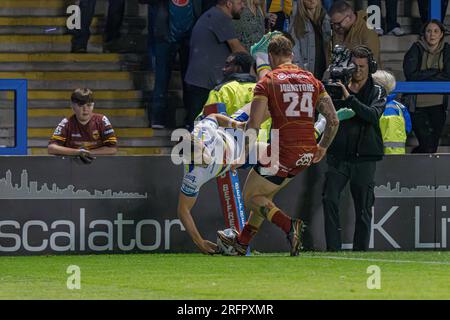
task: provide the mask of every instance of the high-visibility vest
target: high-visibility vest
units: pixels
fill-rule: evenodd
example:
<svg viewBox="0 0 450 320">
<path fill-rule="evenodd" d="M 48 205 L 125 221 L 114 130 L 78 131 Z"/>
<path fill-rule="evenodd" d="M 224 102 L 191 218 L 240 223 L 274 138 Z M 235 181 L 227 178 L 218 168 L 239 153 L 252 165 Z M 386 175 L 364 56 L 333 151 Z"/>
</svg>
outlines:
<svg viewBox="0 0 450 320">
<path fill-rule="evenodd" d="M 288 16 L 290 16 L 292 12 L 293 3 L 293 0 L 273 0 L 268 2 L 268 12 L 273 13 L 278 12 L 282 12 L 282 11 Z"/>
<path fill-rule="evenodd" d="M 405 119 L 402 112 L 401 108 L 394 102 L 388 104 L 384 112 L 379 121 L 379 123 L 382 135 L 384 147 L 384 154 L 405 154 L 407 148 L 405 148 L 407 136 L 405 128 Z"/>
</svg>

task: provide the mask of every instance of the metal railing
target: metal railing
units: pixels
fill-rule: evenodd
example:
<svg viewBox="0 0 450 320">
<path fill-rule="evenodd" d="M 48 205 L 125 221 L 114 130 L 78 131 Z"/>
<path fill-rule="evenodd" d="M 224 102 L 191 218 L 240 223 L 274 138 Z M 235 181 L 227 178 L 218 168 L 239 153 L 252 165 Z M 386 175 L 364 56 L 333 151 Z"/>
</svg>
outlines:
<svg viewBox="0 0 450 320">
<path fill-rule="evenodd" d="M 397 93 L 404 93 L 425 94 L 430 94 L 434 93 L 443 94 L 450 94 L 450 82 L 419 82 L 409 81 L 407 82 L 397 82 L 395 90 L 392 92 Z"/>
<path fill-rule="evenodd" d="M 27 80 L 22 79 L 12 80 L 0 79 L 0 91 L 14 91 L 14 139 L 14 146 L 10 147 L 0 147 L 0 155 L 27 155 Z"/>
<path fill-rule="evenodd" d="M 434 19 L 441 21 L 441 0 L 431 0 L 433 1 L 429 1 L 429 20 Z"/>
</svg>

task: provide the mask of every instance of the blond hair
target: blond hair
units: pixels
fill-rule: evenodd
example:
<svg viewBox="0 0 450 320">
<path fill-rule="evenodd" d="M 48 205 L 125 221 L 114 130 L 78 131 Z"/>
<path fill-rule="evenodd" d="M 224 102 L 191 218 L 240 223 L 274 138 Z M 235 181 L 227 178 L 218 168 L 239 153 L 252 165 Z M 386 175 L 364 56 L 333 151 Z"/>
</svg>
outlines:
<svg viewBox="0 0 450 320">
<path fill-rule="evenodd" d="M 293 45 L 292 41 L 285 36 L 283 35 L 275 35 L 270 41 L 268 47 L 268 53 L 278 56 L 283 56 L 285 57 L 291 55 L 293 50 Z"/>
<path fill-rule="evenodd" d="M 315 9 L 312 17 L 308 15 L 303 1 L 297 1 L 297 9 L 293 16 L 292 28 L 297 38 L 303 38 L 306 32 L 306 25 L 308 20 L 311 20 L 314 24 L 318 25 L 322 25 L 321 21 L 325 15 L 322 5 L 321 1 L 319 0 L 316 9 Z"/>
<path fill-rule="evenodd" d="M 376 83 L 380 85 L 386 90 L 387 94 L 389 94 L 395 89 L 396 85 L 396 80 L 394 75 L 390 72 L 383 70 L 377 70 L 372 76 L 372 77 Z"/>
</svg>

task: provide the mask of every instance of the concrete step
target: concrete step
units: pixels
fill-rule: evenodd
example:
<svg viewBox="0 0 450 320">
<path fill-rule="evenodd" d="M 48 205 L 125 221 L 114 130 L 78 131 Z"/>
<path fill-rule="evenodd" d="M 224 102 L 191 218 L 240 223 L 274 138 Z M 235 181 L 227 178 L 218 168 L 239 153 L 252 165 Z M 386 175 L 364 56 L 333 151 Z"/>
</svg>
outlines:
<svg viewBox="0 0 450 320">
<path fill-rule="evenodd" d="M 36 17 L 30 16 L 26 17 L 20 16 L 0 17 L 0 34 L 37 34 L 59 35 L 66 34 L 70 31 L 66 28 L 67 16 L 51 17 L 40 16 Z M 123 23 L 121 27 L 121 34 L 140 34 L 146 32 L 146 20 L 139 17 L 124 17 Z M 103 34 L 106 23 L 106 19 L 103 17 L 94 17 L 90 29 L 92 34 Z"/>
<path fill-rule="evenodd" d="M 116 100 L 97 100 L 96 98 L 94 111 L 101 113 L 103 109 L 125 108 L 141 108 L 146 101 L 138 101 Z M 69 96 L 69 100 L 28 100 L 28 108 L 30 109 L 49 108 L 53 108 L 70 107 L 70 94 Z M 2 106 L 2 102 L 0 99 L 0 107 Z"/>
<path fill-rule="evenodd" d="M 114 127 L 115 131 L 118 137 L 130 139 L 133 138 L 141 138 L 150 139 L 156 137 L 161 138 L 165 138 L 170 140 L 170 136 L 172 131 L 168 129 L 159 130 L 155 130 L 150 128 L 124 128 Z M 56 126 L 56 123 L 54 126 L 45 128 L 28 128 L 28 138 L 50 138 Z M 3 131 L 3 137 L 10 135 L 11 131 L 6 131 L 11 129 L 9 128 L 0 128 L 0 135 Z"/>
<path fill-rule="evenodd" d="M 137 117 L 113 116 L 108 116 L 108 120 L 109 119 L 114 127 L 133 127 L 137 128 L 148 127 L 149 125 L 148 121 L 146 116 Z M 39 128 L 44 127 L 55 126 L 65 117 L 49 116 L 44 117 L 28 117 L 28 126 L 34 128 Z M 0 125 L 3 123 L 0 121 Z M 3 116 L 6 117 L 6 115 Z"/>
<path fill-rule="evenodd" d="M 94 92 L 95 106 L 95 110 L 103 109 L 122 108 L 139 108 L 146 104 L 149 93 L 138 91 L 124 91 L 104 91 L 100 90 Z M 60 90 L 54 91 L 28 90 L 28 108 L 53 108 L 70 107 L 70 97 L 73 91 L 64 91 Z M 0 108 L 5 108 L 12 107 L 13 105 L 14 96 L 12 92 L 0 91 Z M 181 91 L 175 90 L 172 95 L 169 93 L 169 103 L 177 103 L 177 101 L 181 101 Z M 171 98 L 171 96 L 176 96 Z"/>
<path fill-rule="evenodd" d="M 390 61 L 399 62 L 403 62 L 404 56 L 406 52 L 398 52 L 382 51 L 381 53 L 381 57 L 382 61 Z"/>
<path fill-rule="evenodd" d="M 145 108 L 126 108 L 124 109 L 101 109 L 95 110 L 99 113 L 106 115 L 113 125 L 115 127 L 132 127 L 139 128 L 143 127 L 145 128 L 149 126 Z M 28 109 L 28 125 L 30 128 L 55 127 L 64 118 L 70 117 L 73 113 L 72 108 L 56 109 L 39 109 Z M 13 107 L 6 109 L 1 110 L 2 115 L 0 118 L 0 127 L 14 127 L 15 111 Z"/>
<path fill-rule="evenodd" d="M 38 52 L 70 52 L 71 48 L 71 43 L 72 35 L 26 35 L 4 34 L 0 36 L 0 52 L 23 52 L 27 53 Z M 143 35 L 127 35 L 126 37 L 127 41 L 133 41 L 137 44 L 132 50 L 132 52 L 147 52 L 147 36 Z M 89 53 L 101 53 L 103 50 L 103 42 L 102 35 L 92 35 L 89 40 L 87 49 Z"/>
<path fill-rule="evenodd" d="M 135 156 L 156 155 L 170 155 L 170 153 L 172 148 L 168 147 L 119 147 L 118 150 L 117 155 L 122 156 Z M 35 147 L 31 148 L 28 148 L 28 155 L 48 155 L 47 147 Z"/>
<path fill-rule="evenodd" d="M 397 52 L 397 53 L 401 52 L 406 53 L 415 41 L 419 39 L 419 35 L 407 35 L 398 37 L 396 36 L 385 35 L 385 36 L 380 37 L 380 42 L 381 52 L 385 53 L 390 52 Z M 450 42 L 450 35 L 445 36 L 445 41 Z"/>
<path fill-rule="evenodd" d="M 131 108 L 130 104 L 137 105 L 132 107 L 141 106 L 146 99 L 146 94 L 141 91 L 125 90 L 116 90 L 118 91 L 110 90 L 99 90 L 94 92 L 95 108 L 122 107 L 126 106 Z M 28 108 L 59 108 L 70 105 L 70 97 L 73 91 L 54 90 L 56 91 L 34 90 L 28 90 Z M 11 106 L 15 97 L 12 92 L 4 91 L 0 91 L 0 107 L 4 107 Z"/>
<path fill-rule="evenodd" d="M 145 128 L 149 126 L 149 124 L 146 116 L 138 117 L 126 117 L 108 116 L 109 121 L 110 120 L 114 127 L 124 127 Z M 63 117 L 28 117 L 28 126 L 31 128 L 43 128 L 53 126 L 56 128 L 57 124 L 60 123 Z M 0 126 L 7 127 L 13 127 L 14 123 L 13 118 L 14 113 L 12 112 L 9 113 L 3 112 L 3 116 L 0 120 Z"/>
<path fill-rule="evenodd" d="M 44 15 L 58 15 L 65 14 L 69 3 L 68 1 L 54 0 L 26 0 L 28 1 L 20 0 L 2 0 L 0 8 L 0 16 L 17 15 L 31 15 L 35 16 Z"/>
<path fill-rule="evenodd" d="M 13 138 L 1 138 L 0 136 L 0 148 L 7 147 L 9 147 L 10 148 L 15 146 L 15 139 Z"/>
<path fill-rule="evenodd" d="M 0 78 L 7 79 L 28 79 L 28 88 L 32 90 L 38 89 L 43 90 L 71 90 L 78 87 L 87 87 L 93 90 L 103 90 L 107 88 L 109 90 L 128 90 L 143 89 L 148 90 L 154 86 L 154 77 L 152 73 L 144 72 L 128 72 L 116 71 L 94 72 L 25 72 L 19 71 L 17 72 L 0 72 Z M 177 81 L 171 81 L 170 85 L 170 89 L 181 89 L 181 80 Z"/>
<path fill-rule="evenodd" d="M 141 107 L 146 108 L 152 100 L 153 91 L 129 91 L 125 90 L 109 91 L 94 91 L 95 106 L 95 110 L 102 109 L 122 108 L 126 107 L 131 108 L 137 108 Z M 70 98 L 72 91 L 68 91 L 58 90 L 54 91 L 34 90 L 29 90 L 28 95 L 28 108 L 53 108 L 70 107 Z M 168 90 L 168 109 L 184 108 L 182 97 L 182 90 L 178 89 Z M 14 97 L 12 92 L 0 91 L 0 108 L 7 108 L 13 106 Z"/>
<path fill-rule="evenodd" d="M 70 52 L 71 48 L 71 35 L 13 35 L 0 35 L 0 52 L 25 52 L 29 53 L 34 52 Z M 102 45 L 103 41 L 101 35 L 93 35 L 90 39 L 87 48 L 89 52 L 95 52 L 99 53 L 102 52 Z"/>
<path fill-rule="evenodd" d="M 94 98 L 96 103 L 103 100 L 110 101 L 108 100 L 135 101 L 140 101 L 144 99 L 144 95 L 142 91 L 130 90 L 98 90 L 94 92 Z M 45 101 L 50 100 L 60 100 L 69 101 L 73 90 L 29 90 L 27 96 L 29 100 L 41 100 Z M 12 92 L 4 91 L 0 91 L 0 100 L 13 100 L 14 96 Z"/>
<path fill-rule="evenodd" d="M 66 10 L 68 6 L 77 2 L 74 0 L 1 0 L 0 12 L 0 16 L 57 16 L 66 15 Z M 125 15 L 130 16 L 141 16 L 146 17 L 146 6 L 139 5 L 138 0 L 126 0 Z M 106 15 L 108 4 L 108 0 L 97 0 L 95 15 Z"/>
<path fill-rule="evenodd" d="M 125 61 L 134 62 L 139 62 L 147 58 L 146 56 L 131 53 L 127 54 L 107 53 L 96 54 L 88 53 L 80 53 L 82 54 L 74 53 L 0 53 L 0 62 L 49 62 L 60 62 L 75 63 L 88 62 L 117 63 Z"/>
<path fill-rule="evenodd" d="M 132 71 L 145 70 L 147 63 L 147 55 L 129 54 L 117 54 L 103 53 L 97 54 L 89 53 L 83 54 L 61 53 L 50 53 L 46 54 L 40 53 L 0 53 L 0 70 L 5 71 L 14 71 L 18 70 L 29 71 L 120 71 L 127 70 Z"/>
<path fill-rule="evenodd" d="M 150 139 L 146 138 L 128 138 L 118 137 L 118 144 L 119 148 L 122 147 L 165 147 L 169 148 L 175 144 L 166 138 L 162 137 L 155 137 Z M 28 138 L 28 147 L 48 147 L 49 138 Z M 11 140 L 0 138 L 0 145 L 2 145 L 2 140 L 5 144 Z"/>
<path fill-rule="evenodd" d="M 0 70 L 5 71 L 25 70 L 30 71 L 123 71 L 130 70 L 125 66 L 127 65 L 123 66 L 119 63 L 101 62 L 85 62 L 79 63 L 57 62 L 5 62 L 7 63 L 0 62 Z"/>
</svg>

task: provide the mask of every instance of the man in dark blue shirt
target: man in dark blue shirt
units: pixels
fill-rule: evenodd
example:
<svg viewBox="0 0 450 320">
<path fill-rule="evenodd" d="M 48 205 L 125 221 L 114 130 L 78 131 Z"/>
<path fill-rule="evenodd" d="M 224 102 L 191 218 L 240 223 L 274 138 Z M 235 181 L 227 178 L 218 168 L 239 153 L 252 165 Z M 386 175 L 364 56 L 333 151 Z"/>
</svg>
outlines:
<svg viewBox="0 0 450 320">
<path fill-rule="evenodd" d="M 223 63 L 231 52 L 246 51 L 238 39 L 232 23 L 232 19 L 239 19 L 244 6 L 243 0 L 218 0 L 216 6 L 212 7 L 202 15 L 193 28 L 190 47 L 189 63 L 185 78 L 187 92 L 185 92 L 188 112 L 187 119 L 187 125 L 192 125 L 195 118 L 202 109 L 208 97 L 209 93 L 222 79 L 223 75 L 222 73 Z"/>
</svg>

